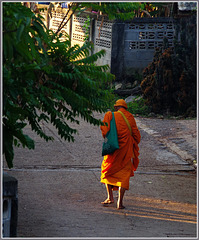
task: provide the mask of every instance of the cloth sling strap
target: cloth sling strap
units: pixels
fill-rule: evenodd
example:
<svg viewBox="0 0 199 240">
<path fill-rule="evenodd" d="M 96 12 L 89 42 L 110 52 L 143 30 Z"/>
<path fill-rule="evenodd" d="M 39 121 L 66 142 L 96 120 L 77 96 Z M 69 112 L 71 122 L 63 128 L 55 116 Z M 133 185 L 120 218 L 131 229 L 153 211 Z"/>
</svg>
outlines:
<svg viewBox="0 0 199 240">
<path fill-rule="evenodd" d="M 125 116 L 122 112 L 118 110 L 118 111 L 123 117 L 130 131 L 132 137 L 132 129 L 129 122 Z"/>
<path fill-rule="evenodd" d="M 132 137 L 132 129 L 129 122 L 125 116 L 122 112 L 118 110 L 118 111 L 123 117 L 130 131 Z M 131 160 L 133 165 L 134 161 L 133 158 L 135 158 L 135 155 L 133 150 L 133 156 Z"/>
</svg>

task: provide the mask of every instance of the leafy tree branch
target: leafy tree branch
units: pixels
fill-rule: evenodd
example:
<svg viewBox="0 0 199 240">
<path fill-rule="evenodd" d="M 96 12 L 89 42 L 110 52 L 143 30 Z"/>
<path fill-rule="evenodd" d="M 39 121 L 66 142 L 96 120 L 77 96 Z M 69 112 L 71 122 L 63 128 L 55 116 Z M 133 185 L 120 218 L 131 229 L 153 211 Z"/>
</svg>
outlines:
<svg viewBox="0 0 199 240">
<path fill-rule="evenodd" d="M 100 66 L 95 66 L 95 61 L 106 54 L 104 50 L 90 56 L 90 51 L 93 47 L 91 43 L 87 42 L 81 47 L 79 45 L 71 46 L 70 37 L 66 35 L 66 40 L 60 42 L 60 34 L 55 34 L 46 28 L 41 19 L 34 14 L 31 10 L 20 3 L 5 3 L 3 5 L 3 29 L 7 31 L 3 36 L 3 140 L 3 152 L 9 168 L 13 167 L 14 151 L 14 146 L 22 146 L 30 149 L 34 149 L 34 141 L 28 136 L 23 133 L 24 128 L 28 123 L 34 132 L 46 141 L 53 140 L 53 137 L 46 134 L 43 128 L 43 124 L 52 123 L 55 127 L 59 135 L 65 140 L 70 141 L 74 141 L 74 135 L 77 131 L 69 126 L 69 122 L 79 123 L 78 116 L 92 124 L 97 125 L 101 124 L 101 121 L 93 117 L 93 111 L 103 112 L 107 109 L 110 97 L 109 91 L 104 86 L 114 79 L 113 75 L 107 72 L 110 67 L 108 65 Z M 18 31 L 11 31 L 16 28 Z"/>
</svg>

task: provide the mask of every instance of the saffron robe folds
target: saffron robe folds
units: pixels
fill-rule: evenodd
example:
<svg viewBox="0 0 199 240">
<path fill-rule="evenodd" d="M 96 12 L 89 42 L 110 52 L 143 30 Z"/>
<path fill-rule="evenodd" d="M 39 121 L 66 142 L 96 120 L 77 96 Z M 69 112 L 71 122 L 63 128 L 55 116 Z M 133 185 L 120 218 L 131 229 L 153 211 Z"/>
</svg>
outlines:
<svg viewBox="0 0 199 240">
<path fill-rule="evenodd" d="M 119 147 L 114 153 L 104 156 L 104 158 L 101 167 L 101 182 L 105 184 L 109 184 L 118 187 L 122 187 L 128 190 L 129 188 L 129 181 L 130 177 L 134 176 L 134 172 L 137 168 L 139 163 L 139 149 L 138 145 L 140 141 L 141 137 L 140 133 L 138 129 L 133 115 L 123 108 L 120 109 L 126 117 L 131 125 L 132 131 L 132 136 L 126 123 L 120 112 L 114 112 L 115 119 L 117 130 L 118 137 Z M 110 129 L 110 122 L 112 118 L 112 114 L 110 111 L 105 114 L 103 122 L 108 124 L 108 126 L 101 126 L 102 136 L 105 137 L 107 133 Z M 133 164 L 131 159 L 133 158 Z"/>
</svg>

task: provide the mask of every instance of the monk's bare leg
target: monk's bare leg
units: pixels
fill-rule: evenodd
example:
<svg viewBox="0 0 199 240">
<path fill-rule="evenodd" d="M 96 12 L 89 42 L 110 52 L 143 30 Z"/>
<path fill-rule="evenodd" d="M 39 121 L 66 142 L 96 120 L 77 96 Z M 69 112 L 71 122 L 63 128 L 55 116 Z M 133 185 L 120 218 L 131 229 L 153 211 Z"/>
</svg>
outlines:
<svg viewBox="0 0 199 240">
<path fill-rule="evenodd" d="M 112 186 L 108 184 L 106 184 L 107 193 L 108 195 L 107 199 L 103 202 L 101 203 L 104 204 L 109 204 L 114 202 L 113 194 L 112 190 Z"/>
<path fill-rule="evenodd" d="M 108 197 L 107 199 L 111 200 L 113 202 L 114 201 L 113 196 L 112 186 L 108 184 L 106 184 L 107 191 Z"/>
<path fill-rule="evenodd" d="M 117 207 L 118 209 L 122 209 L 126 207 L 123 206 L 123 199 L 125 191 L 125 188 L 121 187 L 119 187 L 119 194 L 118 198 Z"/>
</svg>

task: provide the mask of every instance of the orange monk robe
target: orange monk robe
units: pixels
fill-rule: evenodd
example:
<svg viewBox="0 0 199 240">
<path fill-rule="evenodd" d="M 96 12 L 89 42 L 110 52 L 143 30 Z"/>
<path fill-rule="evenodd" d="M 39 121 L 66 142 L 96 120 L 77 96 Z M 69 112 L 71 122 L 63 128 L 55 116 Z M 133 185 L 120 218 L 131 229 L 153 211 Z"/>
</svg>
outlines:
<svg viewBox="0 0 199 240">
<path fill-rule="evenodd" d="M 140 142 L 141 136 L 136 124 L 135 120 L 132 114 L 123 108 L 120 108 L 120 111 L 125 115 L 129 122 L 131 126 L 132 130 L 132 136 L 126 123 L 120 112 L 114 112 L 115 119 L 117 130 L 118 137 L 119 147 L 114 153 L 104 156 L 101 168 L 101 182 L 105 184 L 109 184 L 114 186 L 126 188 L 124 189 L 129 190 L 129 181 L 130 177 L 134 176 L 134 172 L 137 168 L 139 163 L 138 155 L 139 157 L 139 150 L 138 143 Z M 103 122 L 108 124 L 108 126 L 101 126 L 102 134 L 104 138 L 110 129 L 110 122 L 112 118 L 112 112 L 110 111 L 105 114 Z M 133 158 L 133 164 L 131 159 Z"/>
</svg>

